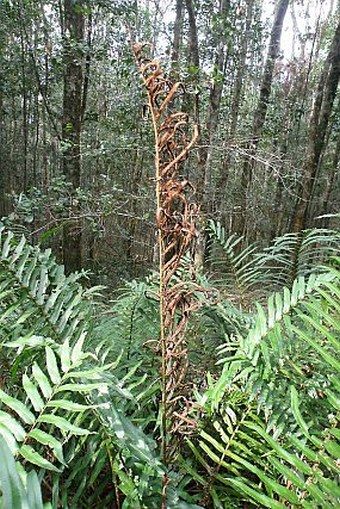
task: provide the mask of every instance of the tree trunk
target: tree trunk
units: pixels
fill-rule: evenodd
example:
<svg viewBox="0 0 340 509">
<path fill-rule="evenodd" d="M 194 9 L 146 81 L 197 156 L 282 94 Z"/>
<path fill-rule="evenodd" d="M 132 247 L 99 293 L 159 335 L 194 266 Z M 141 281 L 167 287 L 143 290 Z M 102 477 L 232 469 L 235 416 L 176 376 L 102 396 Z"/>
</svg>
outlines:
<svg viewBox="0 0 340 509">
<path fill-rule="evenodd" d="M 186 0 L 186 6 L 188 14 L 189 26 L 189 61 L 193 69 L 193 84 L 198 90 L 200 62 L 199 58 L 197 26 L 196 25 L 196 19 L 193 5 L 192 0 Z M 194 104 L 190 105 L 189 111 L 191 110 L 195 121 L 200 128 L 199 113 L 199 96 L 197 92 L 194 97 L 193 103 Z"/>
<path fill-rule="evenodd" d="M 7 206 L 6 192 L 8 192 L 8 188 L 6 174 L 7 169 L 5 162 L 6 158 L 6 154 L 4 149 L 5 145 L 5 130 L 3 114 L 3 102 L 2 79 L 1 70 L 0 73 L 0 221 L 3 216 L 6 216 L 8 211 Z"/>
<path fill-rule="evenodd" d="M 271 33 L 268 52 L 261 84 L 260 87 L 260 95 L 253 121 L 252 134 L 246 148 L 247 152 L 244 162 L 241 179 L 241 192 L 240 201 L 241 211 L 239 224 L 237 228 L 240 234 L 245 234 L 248 208 L 248 194 L 252 180 L 256 153 L 261 136 L 266 117 L 273 79 L 274 67 L 280 51 L 280 42 L 283 24 L 284 19 L 288 8 L 289 0 L 279 0 Z"/>
<path fill-rule="evenodd" d="M 23 139 L 23 162 L 22 166 L 23 170 L 22 180 L 23 184 L 23 191 L 26 192 L 28 187 L 28 167 L 27 163 L 28 159 L 28 93 L 26 79 L 26 51 L 23 31 L 20 28 L 20 39 L 21 61 L 21 69 L 22 99 L 22 109 L 23 121 L 22 125 Z"/>
<path fill-rule="evenodd" d="M 202 134 L 202 147 L 199 151 L 198 179 L 197 186 L 197 193 L 203 212 L 207 212 L 207 202 L 206 204 L 208 182 L 210 170 L 210 166 L 212 143 L 217 130 L 220 107 L 224 82 L 224 77 L 226 65 L 227 54 L 226 46 L 223 40 L 223 31 L 221 28 L 215 36 L 216 55 L 214 65 L 214 71 L 216 75 L 211 87 L 204 132 Z M 230 6 L 229 0 L 220 0 L 219 5 L 219 13 L 221 22 L 225 20 Z"/>
<path fill-rule="evenodd" d="M 227 143 L 234 142 L 236 136 L 237 126 L 242 95 L 243 84 L 246 71 L 246 62 L 248 47 L 249 33 L 253 19 L 253 0 L 248 0 L 246 8 L 247 10 L 245 26 L 245 31 L 242 37 L 240 56 L 238 61 L 234 87 L 229 117 L 230 119 L 229 127 L 225 138 Z M 217 210 L 219 210 L 224 220 L 222 210 L 226 193 L 231 155 L 231 151 L 227 150 L 222 163 L 219 177 L 217 180 L 217 186 L 216 190 L 217 196 Z"/>
<path fill-rule="evenodd" d="M 223 23 L 226 19 L 230 4 L 229 0 L 220 0 L 219 4 L 220 28 L 215 36 L 216 55 L 214 69 L 216 77 L 211 87 L 207 114 L 203 131 L 201 130 L 201 146 L 198 152 L 198 172 L 196 189 L 197 195 L 197 201 L 200 206 L 203 217 L 208 213 L 208 202 L 207 198 L 208 182 L 209 177 L 212 143 L 217 130 L 219 113 L 224 81 L 227 55 L 226 45 L 223 39 Z M 190 36 L 190 52 L 194 66 L 199 70 L 199 58 L 197 32 L 195 16 L 193 6 L 191 0 L 186 0 L 187 9 L 189 18 Z M 197 265 L 202 266 L 204 262 L 205 243 L 204 220 L 201 220 L 196 246 L 195 259 Z"/>
<path fill-rule="evenodd" d="M 72 185 L 73 194 L 80 187 L 81 171 L 81 162 L 80 147 L 82 120 L 83 62 L 84 49 L 80 47 L 84 42 L 84 15 L 81 9 L 81 3 L 70 0 L 64 0 L 63 33 L 63 53 L 64 75 L 63 102 L 62 131 L 62 138 L 64 147 L 63 158 L 63 172 L 66 178 Z M 63 233 L 63 260 L 66 272 L 69 273 L 81 269 L 81 234 L 80 225 L 72 223 L 65 225 Z M 70 196 L 70 214 L 72 215 L 74 196 Z"/>
<path fill-rule="evenodd" d="M 183 13 L 183 0 L 176 0 L 176 16 L 174 24 L 173 47 L 172 45 L 171 63 L 172 71 L 175 75 L 175 80 L 178 73 L 178 65 L 179 53 L 181 38 L 181 33 Z"/>
<path fill-rule="evenodd" d="M 322 153 L 325 147 L 325 138 L 330 117 L 340 78 L 340 22 L 339 20 L 331 45 L 320 79 L 317 90 L 312 115 L 310 120 L 308 145 L 306 151 L 298 193 L 299 197 L 296 203 L 294 215 L 292 221 L 292 231 L 299 232 L 306 227 L 307 213 L 315 178 L 320 161 Z"/>
</svg>

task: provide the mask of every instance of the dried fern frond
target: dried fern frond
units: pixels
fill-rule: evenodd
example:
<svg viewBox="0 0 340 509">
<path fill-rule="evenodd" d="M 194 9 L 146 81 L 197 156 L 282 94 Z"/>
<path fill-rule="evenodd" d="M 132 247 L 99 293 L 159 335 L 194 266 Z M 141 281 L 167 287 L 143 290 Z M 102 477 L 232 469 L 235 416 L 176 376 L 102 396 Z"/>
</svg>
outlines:
<svg viewBox="0 0 340 509">
<path fill-rule="evenodd" d="M 192 184 L 181 176 L 181 170 L 189 152 L 198 139 L 198 126 L 194 124 L 191 136 L 188 138 L 188 115 L 172 107 L 176 94 L 182 85 L 178 82 L 174 83 L 165 76 L 158 60 L 149 60 L 143 57 L 144 44 L 135 44 L 133 47 L 138 67 L 141 73 L 144 85 L 148 93 L 148 101 L 155 135 L 155 161 L 157 206 L 156 221 L 158 233 L 159 267 L 160 286 L 159 290 L 161 331 L 160 335 L 162 356 L 162 455 L 164 464 L 168 466 L 172 459 L 175 448 L 173 444 L 175 435 L 190 432 L 197 425 L 190 415 L 191 404 L 186 376 L 189 362 L 185 334 L 189 313 L 199 305 L 193 294 L 200 288 L 194 282 L 194 267 L 190 268 L 190 278 L 185 281 L 179 281 L 174 277 L 183 257 L 188 251 L 196 236 L 195 222 L 199 208 L 190 200 L 195 191 Z M 165 475 L 163 485 L 163 496 L 162 507 L 166 507 L 167 479 Z"/>
</svg>

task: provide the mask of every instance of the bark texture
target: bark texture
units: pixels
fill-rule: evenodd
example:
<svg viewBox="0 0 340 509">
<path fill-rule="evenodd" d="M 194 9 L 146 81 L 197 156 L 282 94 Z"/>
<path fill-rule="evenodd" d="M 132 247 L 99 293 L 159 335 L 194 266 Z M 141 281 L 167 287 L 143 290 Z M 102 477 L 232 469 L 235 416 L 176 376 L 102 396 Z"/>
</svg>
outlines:
<svg viewBox="0 0 340 509">
<path fill-rule="evenodd" d="M 80 149 L 83 108 L 83 99 L 82 95 L 83 87 L 84 21 L 84 15 L 81 9 L 81 3 L 70 0 L 64 0 L 63 39 L 64 77 L 63 100 L 62 137 L 64 146 L 63 161 L 63 172 L 66 178 L 72 185 L 73 192 L 80 187 L 81 175 L 81 157 Z M 81 231 L 79 226 L 73 222 L 64 226 L 63 239 L 63 260 L 67 274 L 81 268 Z M 70 214 L 72 215 L 73 204 L 71 195 Z"/>
</svg>

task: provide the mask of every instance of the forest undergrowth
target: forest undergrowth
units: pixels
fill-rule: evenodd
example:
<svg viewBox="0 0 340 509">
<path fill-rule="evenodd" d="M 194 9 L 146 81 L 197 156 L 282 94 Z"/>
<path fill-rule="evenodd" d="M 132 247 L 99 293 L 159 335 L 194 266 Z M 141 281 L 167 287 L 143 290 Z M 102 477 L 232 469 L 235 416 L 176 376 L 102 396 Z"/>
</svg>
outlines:
<svg viewBox="0 0 340 509">
<path fill-rule="evenodd" d="M 102 287 L 86 289 L 79 283 L 80 275 L 66 276 L 49 251 L 34 247 L 2 228 L 0 272 L 1 354 L 0 423 L 2 508 L 71 507 L 159 508 L 161 503 L 163 478 L 167 475 L 167 508 L 319 507 L 336 508 L 339 502 L 338 428 L 339 406 L 339 259 L 335 256 L 339 238 L 334 232 L 310 231 L 277 239 L 263 254 L 248 248 L 240 252 L 234 251 L 235 238 L 227 238 L 219 225 L 211 224 L 211 268 L 205 274 L 197 273 L 200 306 L 193 312 L 187 325 L 186 342 L 190 364 L 188 371 L 191 403 L 188 418 L 193 429 L 177 437 L 171 459 L 164 465 L 161 454 L 162 421 L 161 416 L 160 336 L 158 275 L 154 272 L 144 281 L 128 283 L 115 300 L 107 304 Z M 181 278 L 189 271 L 185 258 L 174 277 Z M 289 277 L 294 267 L 295 277 L 288 287 Z M 214 290 L 215 300 L 205 298 Z"/>
<path fill-rule="evenodd" d="M 2 225 L 0 229 L 0 468 L 1 504 L 4 509 L 75 508 L 153 509 L 246 508 L 339 508 L 339 388 L 340 302 L 339 233 L 324 229 L 305 230 L 278 237 L 262 251 L 256 244 L 244 246 L 239 235 L 228 236 L 220 223 L 212 221 L 199 225 L 199 210 L 193 202 L 193 186 L 182 175 L 182 165 L 198 136 L 197 126 L 191 126 L 187 115 L 171 107 L 180 86 L 166 78 L 158 62 L 143 57 L 143 46 L 137 45 L 134 52 L 147 92 L 155 136 L 156 184 L 159 269 L 141 281 L 129 281 L 113 301 L 104 288 L 81 285 L 84 273 L 65 274 L 63 266 L 57 264 L 50 250 L 34 246 Z M 191 247 L 199 234 L 204 238 L 207 256 L 205 270 L 191 260 Z"/>
</svg>

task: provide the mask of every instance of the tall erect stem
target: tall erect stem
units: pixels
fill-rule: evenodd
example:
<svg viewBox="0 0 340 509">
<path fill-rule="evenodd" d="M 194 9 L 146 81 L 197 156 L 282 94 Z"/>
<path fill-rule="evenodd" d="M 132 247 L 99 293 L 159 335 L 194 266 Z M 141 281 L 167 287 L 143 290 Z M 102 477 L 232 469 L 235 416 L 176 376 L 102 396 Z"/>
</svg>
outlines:
<svg viewBox="0 0 340 509">
<path fill-rule="evenodd" d="M 191 140 L 187 141 L 186 134 L 188 123 L 187 113 L 173 111 L 170 107 L 180 86 L 178 82 L 174 83 L 165 77 L 158 61 L 143 58 L 143 44 L 134 44 L 134 50 L 138 66 L 148 93 L 148 102 L 153 125 L 155 141 L 155 165 L 157 212 L 156 217 L 158 230 L 160 335 L 162 395 L 161 400 L 162 430 L 161 445 L 162 459 L 167 471 L 170 470 L 173 450 L 172 443 L 174 437 L 195 424 L 188 416 L 189 403 L 186 398 L 185 376 L 188 368 L 188 353 L 185 344 L 185 328 L 189 313 L 195 306 L 191 299 L 193 292 L 198 288 L 192 283 L 178 281 L 174 277 L 183 256 L 190 246 L 196 234 L 194 221 L 197 213 L 196 207 L 189 202 L 188 195 L 193 189 L 190 183 L 181 176 L 181 167 L 198 137 L 198 127 L 194 126 Z M 167 509 L 167 498 L 168 474 L 164 473 L 161 507 Z"/>
<path fill-rule="evenodd" d="M 163 243 L 162 232 L 159 230 L 158 235 L 159 271 L 159 294 L 160 334 L 162 360 L 161 372 L 162 382 L 162 420 L 161 424 L 162 428 L 162 443 L 161 447 L 162 453 L 162 460 L 165 466 L 167 465 L 167 449 L 166 445 L 167 441 L 167 431 L 166 418 L 167 412 L 166 389 L 166 342 L 163 316 L 164 318 L 164 290 L 163 285 L 164 277 L 163 270 L 164 266 L 162 262 L 163 260 Z M 152 99 L 149 93 L 149 108 L 151 112 L 155 143 L 155 163 L 156 191 L 157 211 L 161 210 L 161 180 L 160 157 L 159 146 L 157 142 L 158 138 L 157 121 L 152 103 Z"/>
</svg>

